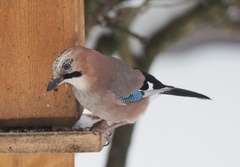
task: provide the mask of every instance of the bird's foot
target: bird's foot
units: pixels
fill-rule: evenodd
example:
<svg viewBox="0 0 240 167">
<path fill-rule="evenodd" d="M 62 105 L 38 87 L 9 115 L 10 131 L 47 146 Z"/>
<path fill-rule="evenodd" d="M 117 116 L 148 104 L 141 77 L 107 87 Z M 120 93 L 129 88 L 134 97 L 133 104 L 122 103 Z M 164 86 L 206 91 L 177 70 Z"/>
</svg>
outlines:
<svg viewBox="0 0 240 167">
<path fill-rule="evenodd" d="M 108 130 L 109 124 L 108 126 L 107 121 L 103 120 L 101 120 L 93 124 L 91 128 L 89 129 L 94 133 L 92 134 L 96 134 L 98 132 L 104 133 L 104 136 L 107 142 L 105 142 L 107 143 L 103 145 L 106 146 L 110 144 L 110 139 L 113 132 L 114 131 L 110 131 Z"/>
<path fill-rule="evenodd" d="M 89 129 L 94 133 L 99 132 L 103 133 L 107 133 L 109 132 L 105 130 L 110 126 L 106 123 L 108 122 L 104 120 L 101 120 L 93 124 L 91 128 Z"/>
<path fill-rule="evenodd" d="M 97 133 L 95 132 L 100 132 L 106 134 L 107 144 L 108 146 L 110 139 L 110 138 L 115 128 L 122 126 L 127 124 L 127 122 L 123 122 L 115 123 L 109 126 L 107 123 L 108 122 L 104 120 L 100 120 L 102 121 L 99 121 L 93 124 L 93 126 L 89 129 L 95 134 Z"/>
</svg>

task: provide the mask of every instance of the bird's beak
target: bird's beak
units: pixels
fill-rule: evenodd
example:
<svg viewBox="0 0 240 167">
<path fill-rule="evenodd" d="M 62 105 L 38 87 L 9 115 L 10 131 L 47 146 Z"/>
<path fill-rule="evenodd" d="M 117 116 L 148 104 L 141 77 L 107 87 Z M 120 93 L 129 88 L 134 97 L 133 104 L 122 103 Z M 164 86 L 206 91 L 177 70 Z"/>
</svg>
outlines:
<svg viewBox="0 0 240 167">
<path fill-rule="evenodd" d="M 59 77 L 61 78 L 52 79 L 49 83 L 47 87 L 47 91 L 50 91 L 57 87 L 64 79 L 63 77 Z"/>
</svg>

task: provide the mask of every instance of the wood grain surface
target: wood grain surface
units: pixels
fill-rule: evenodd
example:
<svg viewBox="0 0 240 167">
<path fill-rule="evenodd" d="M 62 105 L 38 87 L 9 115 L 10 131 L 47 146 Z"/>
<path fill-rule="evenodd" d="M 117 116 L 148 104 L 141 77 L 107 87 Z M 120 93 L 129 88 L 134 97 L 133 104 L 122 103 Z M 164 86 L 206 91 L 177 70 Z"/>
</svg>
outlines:
<svg viewBox="0 0 240 167">
<path fill-rule="evenodd" d="M 13 154 L 0 154 L 0 162 L 2 167 L 74 167 L 74 154 L 67 153 L 51 154 L 44 153 L 32 154 L 15 154 L 11 153 Z"/>
<path fill-rule="evenodd" d="M 83 4 L 83 0 L 0 0 L 0 60 L 0 126 L 70 126 L 78 119 L 80 110 L 69 85 L 61 85 L 57 91 L 46 92 L 46 87 L 52 76 L 52 64 L 58 53 L 67 47 L 84 44 L 84 27 Z"/>
</svg>

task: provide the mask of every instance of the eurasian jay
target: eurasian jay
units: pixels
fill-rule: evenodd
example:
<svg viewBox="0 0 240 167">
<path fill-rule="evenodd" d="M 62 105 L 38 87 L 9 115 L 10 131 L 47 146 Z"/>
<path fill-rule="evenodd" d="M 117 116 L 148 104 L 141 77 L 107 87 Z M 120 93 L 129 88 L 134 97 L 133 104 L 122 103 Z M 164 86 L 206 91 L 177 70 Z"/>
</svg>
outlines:
<svg viewBox="0 0 240 167">
<path fill-rule="evenodd" d="M 106 56 L 94 50 L 79 46 L 75 46 L 65 50 L 59 54 L 53 64 L 53 73 L 52 80 L 48 83 L 47 92 L 55 88 L 62 83 L 68 83 L 72 85 L 72 88 L 75 95 L 80 104 L 91 112 L 107 122 L 107 125 L 97 127 L 95 130 L 103 132 L 109 132 L 118 127 L 128 124 L 134 123 L 146 110 L 149 104 L 153 99 L 162 94 L 181 96 L 194 97 L 202 99 L 210 99 L 210 98 L 202 94 L 187 90 L 165 85 L 158 80 L 153 76 L 145 72 L 139 70 L 126 64 L 120 60 L 112 57 Z M 150 88 L 150 83 L 152 84 L 152 88 Z"/>
</svg>

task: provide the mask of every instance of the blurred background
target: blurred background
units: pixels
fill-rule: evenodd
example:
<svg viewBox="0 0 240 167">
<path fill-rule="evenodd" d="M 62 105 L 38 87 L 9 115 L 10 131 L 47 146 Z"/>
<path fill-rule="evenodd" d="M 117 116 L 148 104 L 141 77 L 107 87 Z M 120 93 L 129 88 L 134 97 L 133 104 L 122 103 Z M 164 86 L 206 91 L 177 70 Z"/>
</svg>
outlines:
<svg viewBox="0 0 240 167">
<path fill-rule="evenodd" d="M 86 33 L 87 37 L 86 46 L 97 50 L 107 55 L 118 57 L 129 64 L 152 74 L 165 84 L 196 91 L 211 97 L 211 101 L 163 95 L 152 103 L 144 115 L 133 125 L 128 125 L 117 129 L 114 134 L 112 142 L 99 153 L 83 153 L 75 155 L 75 166 L 114 167 L 144 167 L 148 166 L 155 167 L 235 167 L 240 166 L 240 91 L 240 0 L 97 0 L 91 1 L 85 0 Z"/>
</svg>

